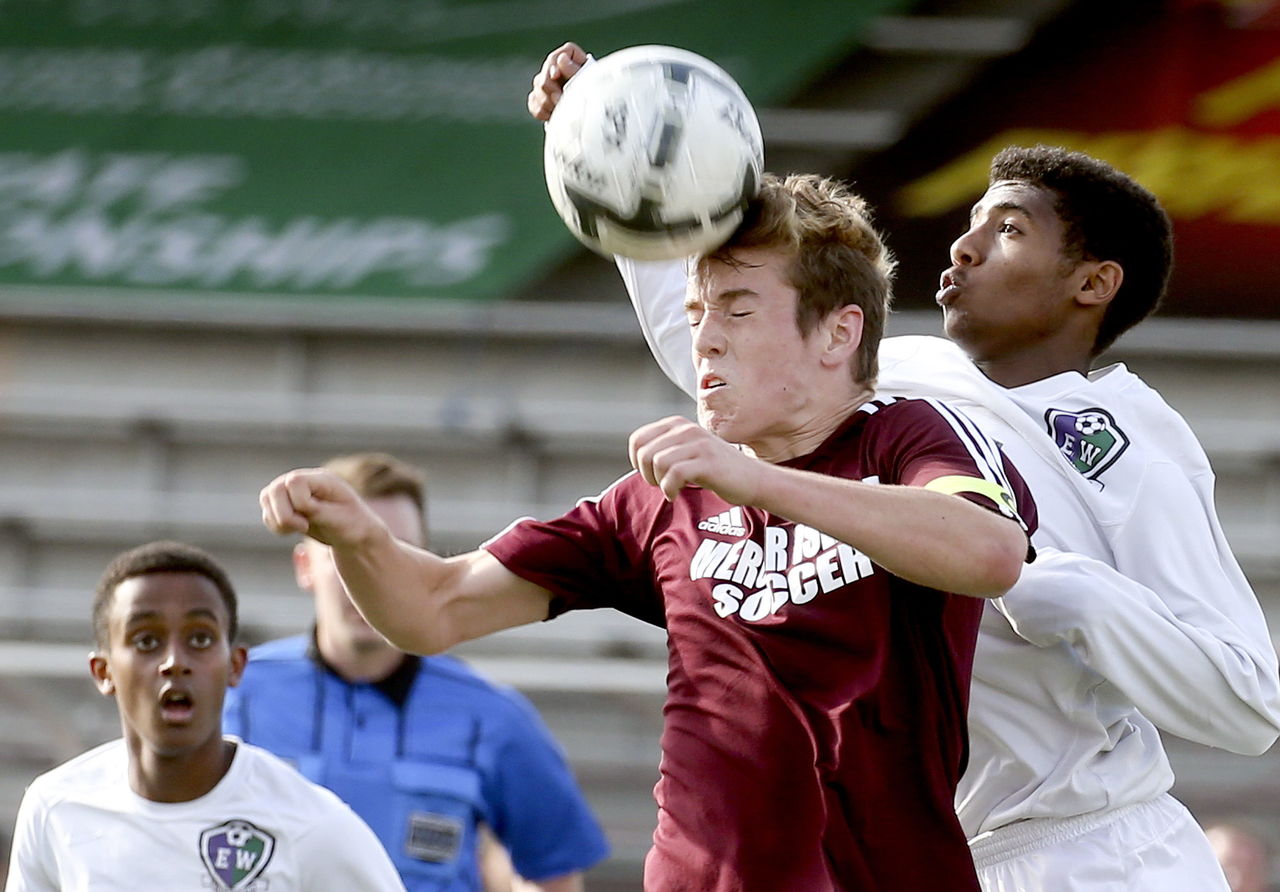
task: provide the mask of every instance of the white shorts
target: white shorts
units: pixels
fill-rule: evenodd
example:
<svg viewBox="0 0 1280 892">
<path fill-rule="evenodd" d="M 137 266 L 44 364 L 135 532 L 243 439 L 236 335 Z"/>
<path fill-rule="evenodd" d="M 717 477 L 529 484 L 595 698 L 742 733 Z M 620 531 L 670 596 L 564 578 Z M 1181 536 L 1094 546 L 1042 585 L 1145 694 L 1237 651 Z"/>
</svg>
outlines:
<svg viewBox="0 0 1280 892">
<path fill-rule="evenodd" d="M 1227 881 L 1202 830 L 1182 803 L 1167 794 L 1150 801 L 1066 819 L 1030 819 L 979 835 L 969 842 L 983 892 L 1229 892 Z"/>
</svg>

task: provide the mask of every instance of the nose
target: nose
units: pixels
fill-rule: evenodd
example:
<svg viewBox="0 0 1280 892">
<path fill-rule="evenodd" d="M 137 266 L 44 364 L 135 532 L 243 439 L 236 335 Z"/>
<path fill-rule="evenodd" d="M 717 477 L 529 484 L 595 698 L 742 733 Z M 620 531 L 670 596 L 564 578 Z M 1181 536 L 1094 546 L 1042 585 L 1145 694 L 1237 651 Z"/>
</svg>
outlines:
<svg viewBox="0 0 1280 892">
<path fill-rule="evenodd" d="M 190 668 L 178 645 L 171 645 L 159 668 L 160 673 L 164 676 L 185 675 L 190 673 Z"/>
<path fill-rule="evenodd" d="M 976 231 L 971 228 L 964 233 L 951 244 L 950 251 L 950 256 L 953 263 L 958 266 L 967 266 L 981 262 L 981 256 L 978 249 Z"/>
<path fill-rule="evenodd" d="M 715 357 L 723 354 L 725 347 L 724 332 L 714 319 L 712 313 L 704 313 L 693 333 L 693 348 L 695 357 Z"/>
</svg>

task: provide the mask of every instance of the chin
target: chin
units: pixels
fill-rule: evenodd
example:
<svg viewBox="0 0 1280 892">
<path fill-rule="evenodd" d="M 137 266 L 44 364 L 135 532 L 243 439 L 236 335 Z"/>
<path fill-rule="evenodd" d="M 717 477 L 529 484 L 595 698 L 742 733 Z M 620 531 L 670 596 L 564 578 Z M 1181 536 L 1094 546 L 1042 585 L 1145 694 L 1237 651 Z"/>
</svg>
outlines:
<svg viewBox="0 0 1280 892">
<path fill-rule="evenodd" d="M 187 755 L 211 739 L 212 735 L 208 730 L 198 730 L 193 726 L 168 726 L 157 732 L 149 742 L 150 748 L 158 755 L 164 758 L 175 758 Z"/>
<path fill-rule="evenodd" d="M 949 313 L 944 322 L 944 332 L 947 338 L 961 348 L 963 352 L 976 362 L 982 358 L 980 344 L 972 337 L 960 318 Z"/>
<path fill-rule="evenodd" d="M 698 421 L 701 427 L 720 438 L 732 442 L 736 442 L 733 438 L 735 417 L 731 415 L 720 414 L 710 411 L 704 411 L 700 409 L 698 413 Z"/>
</svg>

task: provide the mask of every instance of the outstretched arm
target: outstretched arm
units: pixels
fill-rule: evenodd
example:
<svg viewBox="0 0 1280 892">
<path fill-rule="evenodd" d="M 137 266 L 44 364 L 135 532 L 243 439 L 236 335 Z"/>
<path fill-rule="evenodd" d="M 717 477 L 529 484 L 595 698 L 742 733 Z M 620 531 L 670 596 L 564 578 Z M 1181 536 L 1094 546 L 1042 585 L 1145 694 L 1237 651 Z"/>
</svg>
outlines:
<svg viewBox="0 0 1280 892">
<path fill-rule="evenodd" d="M 997 605 L 1019 635 L 1034 644 L 1045 647 L 1066 644 L 1091 668 L 1117 687 L 1160 729 L 1192 741 L 1251 756 L 1265 752 L 1280 734 L 1280 685 L 1277 681 L 1274 656 L 1256 648 L 1249 633 L 1228 623 L 1182 619 L 1152 590 L 1099 561 L 1078 554 L 1041 547 L 1035 563 L 1025 568 L 1021 579 Z"/>
<path fill-rule="evenodd" d="M 692 358 L 692 334 L 684 308 L 688 275 L 687 260 L 667 261 L 637 261 L 615 255 L 615 261 L 638 319 L 647 344 L 663 373 L 691 398 L 696 398 L 697 378 Z"/>
<path fill-rule="evenodd" d="M 615 260 L 636 313 L 645 339 L 664 374 L 692 398 L 696 392 L 696 378 L 692 361 L 692 340 L 683 306 L 687 279 L 687 261 L 638 261 L 616 255 Z M 528 110 L 533 117 L 544 122 L 550 119 L 567 83 L 591 58 L 579 45 L 569 42 L 558 47 L 549 54 L 534 77 L 527 101 Z"/>
<path fill-rule="evenodd" d="M 1115 568 L 1078 555 L 1049 552 L 999 606 L 1021 636 L 1043 646 L 1067 643 L 1086 664 L 1113 682 L 1161 729 L 1190 740 L 1244 754 L 1261 754 L 1280 736 L 1280 680 L 1276 652 L 1256 598 L 1227 546 L 1208 495 L 1201 495 L 1182 467 L 1166 460 L 1148 464 L 1124 522 L 1107 528 Z"/>
<path fill-rule="evenodd" d="M 330 472 L 316 468 L 291 471 L 273 480 L 260 494 L 264 524 L 278 534 L 302 533 L 330 546 L 337 569 L 352 598 L 370 624 L 398 648 L 417 653 L 438 653 L 457 643 L 507 628 L 546 619 L 551 593 L 515 575 L 482 549 L 447 559 L 398 539 L 345 481 Z"/>
</svg>

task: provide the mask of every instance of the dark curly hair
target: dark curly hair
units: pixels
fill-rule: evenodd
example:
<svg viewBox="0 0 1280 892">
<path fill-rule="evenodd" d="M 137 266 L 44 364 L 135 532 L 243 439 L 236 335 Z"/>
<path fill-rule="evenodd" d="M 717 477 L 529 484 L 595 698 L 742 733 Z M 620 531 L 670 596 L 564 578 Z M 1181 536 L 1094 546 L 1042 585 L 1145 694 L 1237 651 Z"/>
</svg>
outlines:
<svg viewBox="0 0 1280 892">
<path fill-rule="evenodd" d="M 228 613 L 228 640 L 234 641 L 238 632 L 237 596 L 227 574 L 208 553 L 194 546 L 172 541 L 156 541 L 142 545 L 119 554 L 106 567 L 96 587 L 92 613 L 92 623 L 96 646 L 104 649 L 109 642 L 107 617 L 116 588 L 127 579 L 154 573 L 191 573 L 203 576 L 210 580 L 219 591 Z"/>
<path fill-rule="evenodd" d="M 1092 351 L 1094 357 L 1106 350 L 1119 336 L 1154 312 L 1165 294 L 1173 262 L 1172 223 L 1154 195 L 1125 174 L 1089 155 L 1053 146 L 1038 145 L 1033 147 L 1008 147 L 995 156 L 990 167 L 989 182 L 1020 181 L 1046 190 L 1055 196 L 1055 209 L 1064 227 L 1064 252 L 1070 260 L 1109 260 L 1118 263 L 1125 273 L 1121 287 L 1106 309 Z"/>
</svg>

